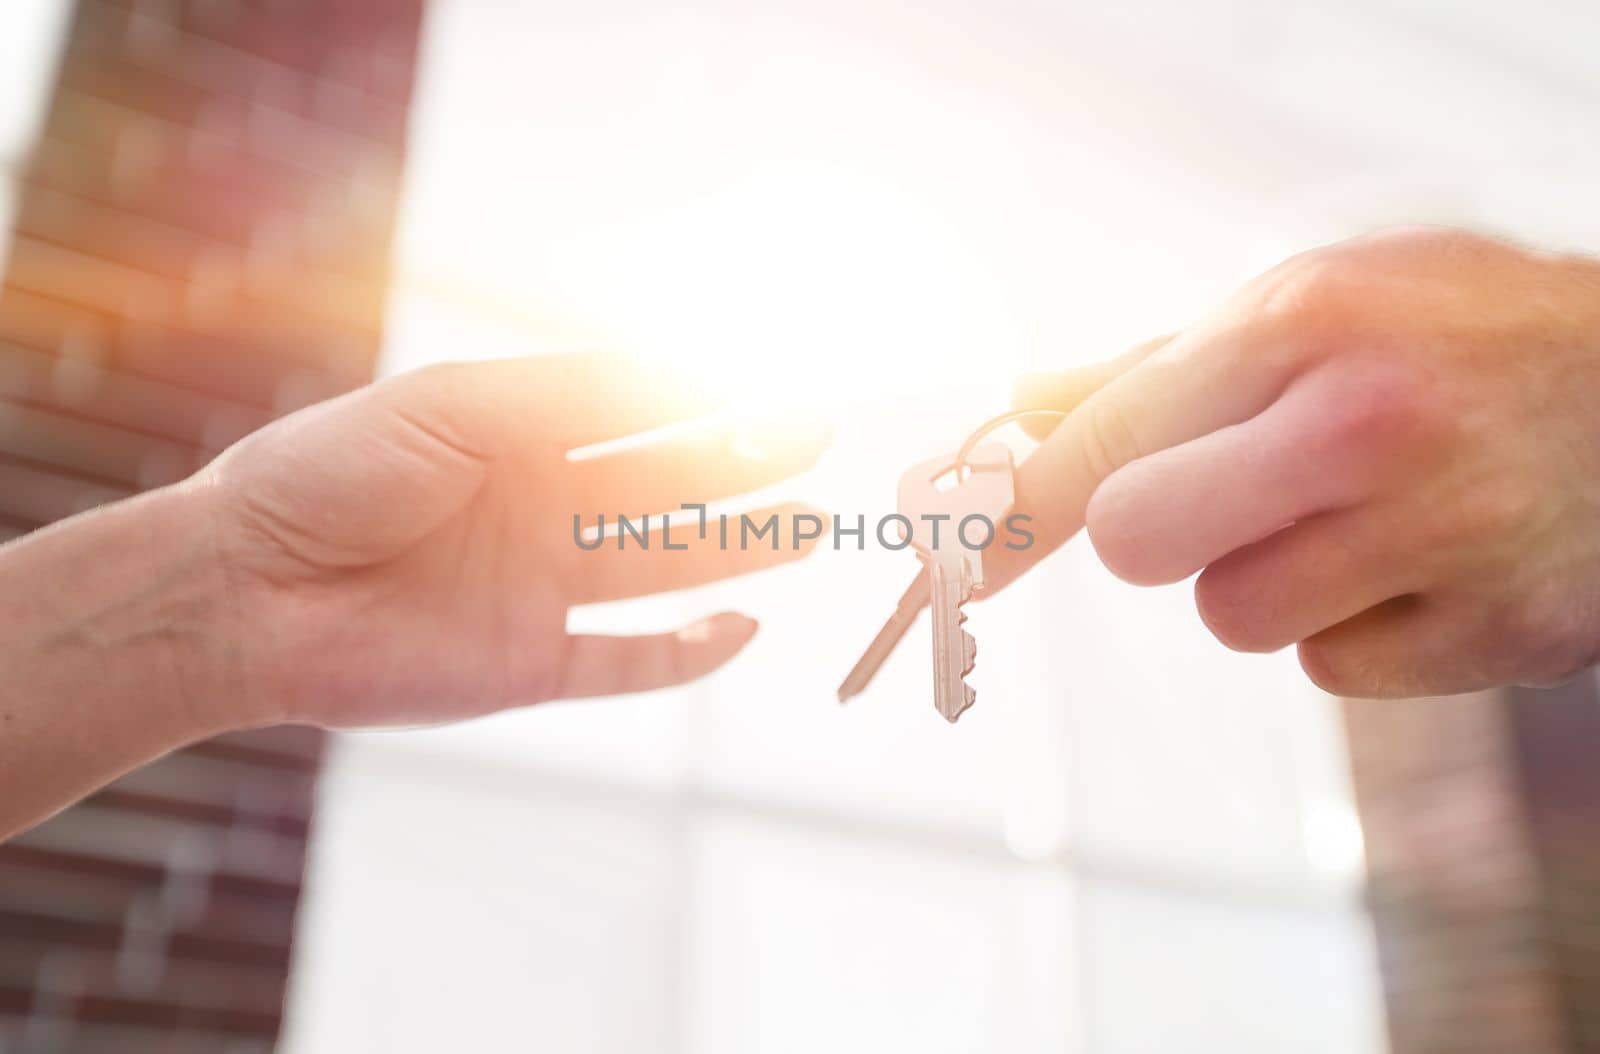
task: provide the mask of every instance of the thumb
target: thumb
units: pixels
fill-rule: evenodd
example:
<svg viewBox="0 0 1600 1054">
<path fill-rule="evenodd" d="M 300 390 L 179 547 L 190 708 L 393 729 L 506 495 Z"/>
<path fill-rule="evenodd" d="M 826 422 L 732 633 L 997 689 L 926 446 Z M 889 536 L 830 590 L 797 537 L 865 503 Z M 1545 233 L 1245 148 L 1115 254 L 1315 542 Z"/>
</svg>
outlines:
<svg viewBox="0 0 1600 1054">
<path fill-rule="evenodd" d="M 1058 410 L 1064 413 L 1071 410 L 1091 395 L 1165 346 L 1176 334 L 1167 334 L 1146 341 L 1117 357 L 1080 368 L 1064 371 L 1032 373 L 1020 377 L 1013 388 L 1012 404 L 1014 410 Z M 1041 441 L 1059 424 L 1059 419 L 1032 417 L 1023 419 L 1018 423 L 1031 438 Z"/>
</svg>

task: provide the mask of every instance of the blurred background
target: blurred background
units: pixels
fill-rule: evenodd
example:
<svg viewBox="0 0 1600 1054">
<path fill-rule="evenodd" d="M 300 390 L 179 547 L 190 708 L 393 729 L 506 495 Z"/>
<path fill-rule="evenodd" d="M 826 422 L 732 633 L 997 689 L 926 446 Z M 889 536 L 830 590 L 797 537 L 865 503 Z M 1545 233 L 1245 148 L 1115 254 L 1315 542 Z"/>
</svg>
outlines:
<svg viewBox="0 0 1600 1054">
<path fill-rule="evenodd" d="M 1600 721 L 1593 685 L 1374 707 L 1324 697 L 1286 656 L 1229 655 L 1198 624 L 1186 586 L 1139 591 L 1116 582 L 1078 542 L 974 613 L 979 703 L 952 729 L 932 712 L 924 620 L 865 695 L 841 709 L 832 692 L 916 570 L 908 554 L 845 550 L 748 581 L 573 615 L 583 628 L 652 629 L 734 605 L 764 622 L 750 650 L 711 681 L 648 697 L 541 707 L 443 730 L 330 737 L 290 728 L 205 743 L 140 772 L 0 849 L 0 1051 L 656 1051 L 1379 1052 L 1600 1051 Z M 1556 248 L 1600 249 L 1599 9 L 1588 3 L 1309 2 L 774 0 L 6 0 L 0 22 L 0 538 L 188 473 L 242 433 L 376 375 L 434 361 L 604 346 L 672 360 L 751 406 L 827 416 L 837 440 L 819 468 L 782 492 L 852 515 L 889 513 L 899 470 L 954 445 L 1003 406 L 1017 373 L 1089 362 L 1190 322 L 1239 283 L 1295 251 L 1394 222 L 1448 222 Z"/>
</svg>

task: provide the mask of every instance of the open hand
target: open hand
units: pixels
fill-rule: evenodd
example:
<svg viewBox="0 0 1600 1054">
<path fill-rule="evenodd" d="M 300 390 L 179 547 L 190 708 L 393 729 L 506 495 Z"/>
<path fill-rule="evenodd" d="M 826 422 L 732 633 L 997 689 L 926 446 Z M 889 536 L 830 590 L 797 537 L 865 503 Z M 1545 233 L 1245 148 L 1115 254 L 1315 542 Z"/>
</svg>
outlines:
<svg viewBox="0 0 1600 1054">
<path fill-rule="evenodd" d="M 568 607 L 687 587 L 797 559 L 810 544 L 719 548 L 714 530 L 705 541 L 675 525 L 672 544 L 689 543 L 686 551 L 606 545 L 588 552 L 575 543 L 573 518 L 672 512 L 683 503 L 714 501 L 764 486 L 811 466 L 827 437 L 769 431 L 753 441 L 735 425 L 711 426 L 649 445 L 576 461 L 570 451 L 693 418 L 708 408 L 668 378 L 611 355 L 579 355 L 433 367 L 397 377 L 291 416 L 244 440 L 214 463 L 203 479 L 236 620 L 238 681 L 261 722 L 291 720 L 338 727 L 439 722 L 546 699 L 640 691 L 689 681 L 725 663 L 750 639 L 756 623 L 738 614 L 719 614 L 674 633 L 633 638 L 567 635 Z"/>
</svg>

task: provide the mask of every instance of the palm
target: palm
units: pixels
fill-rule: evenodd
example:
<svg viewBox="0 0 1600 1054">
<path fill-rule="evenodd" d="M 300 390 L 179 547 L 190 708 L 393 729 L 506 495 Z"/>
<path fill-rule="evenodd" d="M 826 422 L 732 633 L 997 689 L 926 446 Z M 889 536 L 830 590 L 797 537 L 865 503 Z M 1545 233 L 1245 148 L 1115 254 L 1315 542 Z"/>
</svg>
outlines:
<svg viewBox="0 0 1600 1054">
<path fill-rule="evenodd" d="M 457 698 L 463 705 L 482 704 L 485 690 L 490 698 L 507 698 L 520 686 L 533 685 L 532 697 L 557 695 L 558 685 L 547 681 L 559 668 L 559 656 L 571 594 L 566 585 L 574 546 L 561 544 L 552 514 L 539 518 L 534 498 L 517 494 L 508 472 L 491 470 L 483 488 L 437 531 L 387 565 L 383 573 L 368 579 L 361 601 L 384 613 L 385 662 L 441 698 Z M 460 656 L 460 663 L 421 662 L 404 641 L 433 640 L 444 654 Z M 561 498 L 546 491 L 538 499 L 560 509 Z M 400 694 L 404 685 L 389 686 Z"/>
<path fill-rule="evenodd" d="M 231 558 L 249 624 L 284 675 L 273 682 L 291 716 L 327 724 L 357 726 L 449 720 L 523 701 L 641 689 L 695 677 L 729 658 L 749 635 L 743 621 L 722 617 L 695 633 L 631 639 L 566 636 L 568 607 L 738 574 L 797 555 L 794 551 L 650 553 L 586 552 L 572 542 L 573 515 L 629 507 L 629 481 L 660 480 L 664 462 L 680 462 L 683 500 L 711 500 L 791 473 L 815 459 L 815 442 L 753 470 L 718 472 L 718 461 L 736 458 L 723 444 L 679 446 L 588 462 L 567 461 L 572 442 L 559 413 L 529 414 L 539 399 L 593 397 L 593 391 L 517 391 L 506 383 L 511 370 L 524 385 L 539 378 L 540 364 L 526 360 L 410 375 L 308 411 L 254 436 L 218 462 L 218 483 L 238 495 Z"/>
<path fill-rule="evenodd" d="M 343 705 L 356 724 L 463 717 L 512 701 L 533 701 L 560 695 L 558 680 L 570 594 L 567 585 L 573 545 L 562 546 L 544 501 L 561 500 L 547 490 L 538 496 L 517 493 L 510 472 L 496 467 L 486 472 L 483 486 L 443 519 L 436 529 L 396 553 L 374 548 L 367 562 L 302 590 L 325 606 L 320 618 L 335 642 L 327 657 L 355 676 Z M 374 495 L 373 509 L 408 507 Z"/>
</svg>

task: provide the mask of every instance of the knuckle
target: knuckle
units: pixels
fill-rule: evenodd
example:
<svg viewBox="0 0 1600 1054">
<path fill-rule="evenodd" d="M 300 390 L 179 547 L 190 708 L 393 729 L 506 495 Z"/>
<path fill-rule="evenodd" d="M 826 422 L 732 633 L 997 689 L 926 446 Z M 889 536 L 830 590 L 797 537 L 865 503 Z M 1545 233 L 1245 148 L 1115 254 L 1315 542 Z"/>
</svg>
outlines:
<svg viewBox="0 0 1600 1054">
<path fill-rule="evenodd" d="M 1265 315 L 1289 322 L 1298 329 L 1316 334 L 1331 334 L 1344 325 L 1361 299 L 1360 294 L 1365 283 L 1361 271 L 1346 253 L 1321 250 L 1298 257 L 1268 274 L 1259 292 L 1259 308 Z"/>
<path fill-rule="evenodd" d="M 1445 227 L 1417 228 L 1411 235 L 1418 247 L 1434 253 L 1470 262 L 1505 256 L 1513 250 L 1504 243 L 1467 230 Z"/>
<path fill-rule="evenodd" d="M 1085 421 L 1083 433 L 1082 456 L 1092 478 L 1103 480 L 1120 467 L 1138 456 L 1139 450 L 1136 434 L 1130 423 L 1124 410 L 1113 402 L 1103 399 L 1094 399 L 1084 405 Z"/>
<path fill-rule="evenodd" d="M 1349 241 L 1338 247 L 1353 260 L 1370 269 L 1389 271 L 1422 265 L 1433 271 L 1468 271 L 1519 255 L 1520 251 L 1504 242 L 1467 230 L 1443 226 L 1423 225 L 1401 225 L 1382 229 Z"/>
<path fill-rule="evenodd" d="M 1320 441 L 1329 455 L 1353 455 L 1395 471 L 1420 465 L 1419 459 L 1429 459 L 1454 433 L 1453 419 L 1433 387 L 1419 371 L 1404 363 L 1354 360 L 1327 371 L 1338 375 L 1330 378 L 1319 402 L 1323 414 L 1319 430 Z"/>
<path fill-rule="evenodd" d="M 1487 247 L 1497 247 L 1500 243 L 1470 231 L 1446 226 L 1414 223 L 1390 226 L 1354 240 L 1351 244 L 1376 249 L 1381 248 L 1435 252 L 1466 251 L 1481 252 Z"/>
<path fill-rule="evenodd" d="M 1410 286 L 1421 275 L 1443 273 L 1476 273 L 1512 256 L 1517 251 L 1502 243 L 1464 230 L 1419 226 L 1386 229 L 1297 255 L 1252 283 L 1256 307 L 1270 315 L 1282 318 L 1307 335 L 1336 337 L 1349 328 L 1352 320 L 1367 317 L 1391 318 L 1407 309 L 1408 298 L 1395 296 L 1396 290 Z"/>
</svg>

